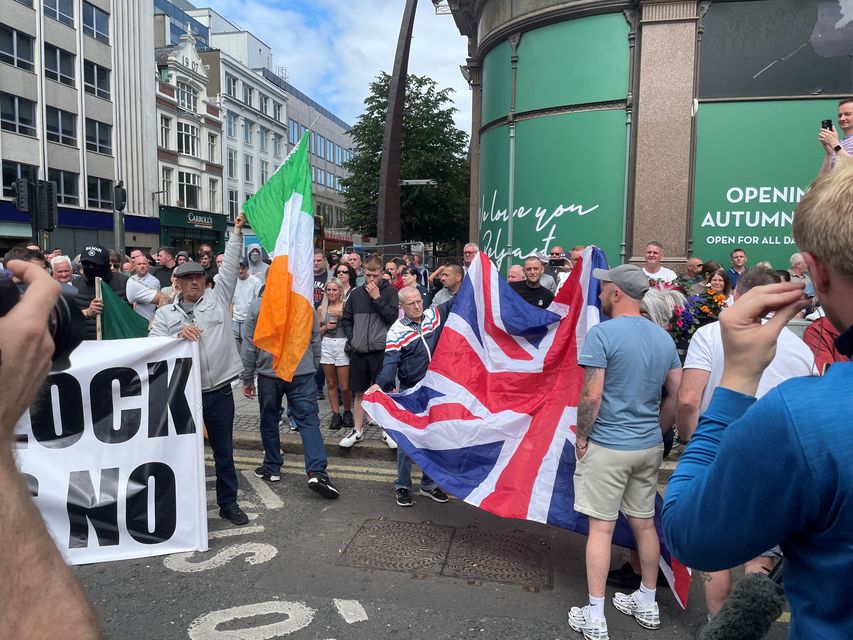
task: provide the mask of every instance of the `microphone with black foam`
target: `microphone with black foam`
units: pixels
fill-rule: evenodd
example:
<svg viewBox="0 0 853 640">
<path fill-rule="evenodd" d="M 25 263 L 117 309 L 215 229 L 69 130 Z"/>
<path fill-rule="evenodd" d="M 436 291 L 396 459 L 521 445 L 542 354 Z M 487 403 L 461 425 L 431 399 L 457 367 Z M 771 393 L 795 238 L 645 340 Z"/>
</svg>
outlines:
<svg viewBox="0 0 853 640">
<path fill-rule="evenodd" d="M 699 640 L 759 640 L 765 637 L 774 622 L 782 613 L 785 601 L 781 587 L 763 573 L 752 573 L 745 576 L 734 588 L 723 606 L 702 631 Z"/>
</svg>

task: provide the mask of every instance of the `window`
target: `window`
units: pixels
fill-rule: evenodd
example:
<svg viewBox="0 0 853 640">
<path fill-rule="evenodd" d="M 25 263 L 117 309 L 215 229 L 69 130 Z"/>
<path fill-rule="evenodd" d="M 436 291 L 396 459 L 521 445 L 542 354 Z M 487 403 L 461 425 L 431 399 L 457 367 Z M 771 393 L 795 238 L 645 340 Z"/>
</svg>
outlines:
<svg viewBox="0 0 853 640">
<path fill-rule="evenodd" d="M 208 182 L 208 210 L 212 212 L 219 212 L 218 200 L 219 184 L 217 179 L 210 178 Z"/>
<path fill-rule="evenodd" d="M 246 192 L 245 195 L 245 201 L 246 201 L 250 200 L 253 195 L 251 192 Z"/>
<path fill-rule="evenodd" d="M 335 176 L 335 189 L 339 192 L 343 190 L 342 188 L 341 177 L 339 176 Z"/>
<path fill-rule="evenodd" d="M 171 131 L 171 125 L 172 119 L 166 116 L 160 115 L 160 146 L 165 149 L 170 149 Z"/>
<path fill-rule="evenodd" d="M 73 0 L 44 0 L 43 5 L 44 14 L 48 17 L 70 26 L 74 26 L 73 11 Z"/>
<path fill-rule="evenodd" d="M 273 153 L 275 157 L 281 157 L 282 136 L 278 134 L 273 134 Z"/>
<path fill-rule="evenodd" d="M 326 175 L 326 186 L 330 188 L 334 188 L 334 180 L 335 176 L 331 172 L 327 172 Z"/>
<path fill-rule="evenodd" d="M 258 108 L 262 113 L 266 114 L 268 113 L 269 99 L 267 96 L 259 92 L 259 104 Z"/>
<path fill-rule="evenodd" d="M 3 130 L 10 131 L 24 135 L 35 136 L 35 103 L 26 99 L 6 93 L 0 93 L 0 126 Z"/>
<path fill-rule="evenodd" d="M 233 189 L 228 189 L 228 213 L 231 220 L 235 219 L 239 213 L 239 196 L 238 191 Z"/>
<path fill-rule="evenodd" d="M 112 209 L 112 181 L 104 178 L 89 176 L 87 179 L 87 190 L 88 194 L 87 201 L 89 207 L 94 208 L 101 208 Z"/>
<path fill-rule="evenodd" d="M 312 164 L 311 168 L 312 178 L 312 182 L 316 182 L 316 166 L 315 168 Z"/>
<path fill-rule="evenodd" d="M 30 8 L 33 8 L 33 4 L 32 0 L 18 0 L 16 1 Z"/>
<path fill-rule="evenodd" d="M 262 151 L 266 151 L 268 148 L 268 135 L 269 133 L 267 129 L 263 127 L 259 127 L 259 146 Z"/>
<path fill-rule="evenodd" d="M 191 172 L 178 171 L 178 205 L 186 208 L 199 209 L 199 175 Z"/>
<path fill-rule="evenodd" d="M 268 162 L 265 160 L 260 160 L 260 183 L 263 184 L 268 180 L 269 174 Z"/>
<path fill-rule="evenodd" d="M 253 104 L 254 93 L 254 89 L 248 85 L 244 83 L 243 86 L 243 102 L 247 105 L 252 106 Z"/>
<path fill-rule="evenodd" d="M 229 111 L 230 112 L 226 112 L 226 133 L 228 137 L 232 138 L 236 138 L 236 118 L 235 114 Z"/>
<path fill-rule="evenodd" d="M 316 135 L 314 131 L 311 131 L 310 134 L 309 140 L 310 146 L 309 148 L 311 153 L 316 155 Z"/>
<path fill-rule="evenodd" d="M 331 140 L 327 140 L 327 153 L 326 158 L 331 162 L 335 162 L 335 144 Z"/>
<path fill-rule="evenodd" d="M 171 204 L 171 198 L 173 179 L 173 168 L 163 167 L 161 173 L 161 187 L 162 191 L 161 196 L 161 202 L 166 205 Z"/>
<path fill-rule="evenodd" d="M 0 24 L 0 61 L 13 65 L 28 71 L 32 71 L 34 67 L 34 46 L 32 37 L 24 33 L 15 30 L 5 25 Z"/>
<path fill-rule="evenodd" d="M 281 122 L 282 120 L 282 106 L 280 103 L 273 101 L 273 107 L 272 116 L 276 121 Z"/>
<path fill-rule="evenodd" d="M 219 154 L 217 152 L 217 148 L 218 136 L 214 134 L 208 134 L 208 161 L 220 164 Z"/>
<path fill-rule="evenodd" d="M 325 171 L 321 169 L 318 168 L 317 173 L 317 181 L 320 185 L 324 185 L 325 183 Z"/>
<path fill-rule="evenodd" d="M 5 160 L 2 160 L 2 195 L 8 197 L 14 197 L 15 194 L 13 185 L 16 179 L 27 178 L 31 180 L 36 180 L 38 167 L 32 165 Z"/>
<path fill-rule="evenodd" d="M 243 142 L 251 146 L 252 142 L 252 136 L 253 124 L 251 121 L 244 118 L 243 134 Z"/>
<path fill-rule="evenodd" d="M 288 119 L 288 142 L 292 145 L 296 145 L 299 140 L 299 125 L 294 119 Z"/>
<path fill-rule="evenodd" d="M 107 44 L 109 43 L 109 14 L 87 2 L 83 2 L 82 14 L 83 32 L 87 35 Z"/>
<path fill-rule="evenodd" d="M 246 155 L 244 158 L 244 180 L 247 182 L 253 182 L 253 160 L 252 156 Z"/>
<path fill-rule="evenodd" d="M 87 150 L 105 154 L 111 154 L 112 150 L 111 142 L 112 134 L 112 126 L 108 124 L 95 120 L 86 118 L 86 146 Z"/>
<path fill-rule="evenodd" d="M 110 99 L 110 70 L 84 59 L 84 87 L 86 92 L 108 100 Z"/>
<path fill-rule="evenodd" d="M 75 86 L 75 55 L 57 47 L 45 43 L 44 49 L 45 55 L 45 76 L 50 79 L 57 81 L 70 86 Z"/>
<path fill-rule="evenodd" d="M 177 122 L 177 148 L 178 152 L 196 157 L 198 156 L 199 138 L 199 128 L 188 123 Z"/>
<path fill-rule="evenodd" d="M 237 150 L 230 148 L 227 151 L 227 166 L 228 176 L 232 178 L 236 179 L 238 178 L 237 163 Z"/>
<path fill-rule="evenodd" d="M 48 169 L 48 180 L 56 183 L 55 192 L 58 203 L 74 205 L 79 205 L 78 178 L 78 174 L 73 172 L 56 169 Z"/>
<path fill-rule="evenodd" d="M 325 139 L 323 136 L 317 135 L 316 143 L 317 149 L 316 148 L 317 155 L 321 158 L 325 158 Z"/>
<path fill-rule="evenodd" d="M 77 146 L 76 131 L 77 115 L 72 113 L 48 106 L 46 109 L 46 136 L 48 140 L 62 144 L 73 146 Z"/>
<path fill-rule="evenodd" d="M 225 74 L 225 84 L 226 94 L 232 97 L 237 98 L 237 86 L 238 82 L 236 78 L 228 74 Z"/>
<path fill-rule="evenodd" d="M 198 92 L 195 88 L 184 82 L 178 81 L 176 87 L 176 97 L 179 108 L 195 113 L 197 110 Z"/>
</svg>

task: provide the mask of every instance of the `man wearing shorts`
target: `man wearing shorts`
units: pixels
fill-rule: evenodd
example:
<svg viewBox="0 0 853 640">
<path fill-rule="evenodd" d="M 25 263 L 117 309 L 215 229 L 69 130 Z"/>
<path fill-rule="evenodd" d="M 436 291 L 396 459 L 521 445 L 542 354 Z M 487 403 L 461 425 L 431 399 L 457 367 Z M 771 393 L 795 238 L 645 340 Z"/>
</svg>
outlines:
<svg viewBox="0 0 853 640">
<path fill-rule="evenodd" d="M 587 335 L 579 356 L 579 364 L 585 368 L 584 383 L 578 408 L 576 436 L 577 465 L 574 476 L 575 510 L 589 516 L 589 533 L 585 555 L 590 605 L 572 608 L 569 613 L 569 625 L 589 639 L 607 640 L 608 634 L 604 611 L 605 585 L 610 564 L 611 541 L 619 511 L 624 513 L 634 534 L 640 559 L 642 578 L 640 588 L 632 594 L 616 593 L 612 601 L 617 610 L 634 617 L 641 626 L 651 629 L 660 628 L 660 618 L 655 593 L 660 555 L 658 538 L 653 521 L 658 473 L 663 453 L 661 426 L 671 427 L 681 370 L 673 339 L 664 330 L 640 315 L 640 302 L 649 287 L 649 280 L 640 268 L 632 265 L 622 265 L 609 270 L 595 269 L 592 275 L 601 281 L 601 310 L 613 319 L 594 326 Z M 667 387 L 668 398 L 661 405 L 661 388 Z"/>
<path fill-rule="evenodd" d="M 346 449 L 363 440 L 364 411 L 361 404 L 365 391 L 374 384 L 382 368 L 388 330 L 397 321 L 399 307 L 397 290 L 382 278 L 382 263 L 379 257 L 374 255 L 369 257 L 364 264 L 365 285 L 353 289 L 345 305 L 341 323 L 349 344 L 352 348 L 349 372 L 350 389 L 355 393 L 354 416 L 354 429 L 338 443 Z M 398 446 L 382 432 L 382 440 L 393 450 Z"/>
</svg>

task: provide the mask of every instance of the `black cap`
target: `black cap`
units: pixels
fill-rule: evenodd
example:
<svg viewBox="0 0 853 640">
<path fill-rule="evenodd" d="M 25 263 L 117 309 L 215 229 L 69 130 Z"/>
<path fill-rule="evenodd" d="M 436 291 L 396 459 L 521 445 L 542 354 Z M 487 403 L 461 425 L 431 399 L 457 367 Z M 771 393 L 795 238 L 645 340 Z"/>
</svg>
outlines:
<svg viewBox="0 0 853 640">
<path fill-rule="evenodd" d="M 173 275 L 177 278 L 196 274 L 205 275 L 205 270 L 199 263 L 193 262 L 187 262 L 174 268 Z"/>
<path fill-rule="evenodd" d="M 93 245 L 83 248 L 85 249 L 81 252 L 80 261 L 81 265 L 90 264 L 97 266 L 106 266 L 109 262 L 109 253 L 107 249 L 98 245 Z"/>
</svg>

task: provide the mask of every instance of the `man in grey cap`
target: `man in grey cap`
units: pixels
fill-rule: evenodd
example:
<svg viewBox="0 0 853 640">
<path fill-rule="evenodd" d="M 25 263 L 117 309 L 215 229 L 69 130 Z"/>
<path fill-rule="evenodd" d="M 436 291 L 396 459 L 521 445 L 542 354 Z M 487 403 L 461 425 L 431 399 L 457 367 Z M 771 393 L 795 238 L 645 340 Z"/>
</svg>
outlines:
<svg viewBox="0 0 853 640">
<path fill-rule="evenodd" d="M 237 504 L 237 477 L 233 457 L 233 424 L 235 408 L 231 384 L 242 372 L 242 363 L 232 331 L 230 307 L 237 283 L 240 256 L 242 249 L 242 228 L 246 220 L 242 213 L 236 218 L 234 228 L 226 246 L 225 257 L 216 285 L 213 289 L 205 288 L 205 270 L 199 263 L 187 262 L 174 269 L 176 295 L 174 303 L 163 306 L 156 310 L 150 336 L 169 336 L 199 342 L 200 359 L 196 362 L 201 374 L 203 416 L 214 458 L 216 474 L 216 494 L 221 516 L 236 525 L 247 524 L 248 518 Z"/>
<path fill-rule="evenodd" d="M 622 613 L 633 616 L 641 626 L 651 629 L 660 628 L 659 610 L 655 597 L 659 558 L 659 543 L 654 523 L 657 477 L 663 454 L 662 429 L 667 430 L 672 426 L 681 370 L 673 339 L 664 330 L 640 315 L 640 303 L 649 286 L 649 279 L 639 267 L 622 265 L 609 270 L 595 269 L 592 275 L 601 282 L 600 300 L 603 312 L 612 319 L 592 327 L 586 336 L 578 360 L 585 370 L 583 387 L 577 413 L 576 442 L 577 465 L 574 476 L 575 510 L 588 516 L 589 526 L 586 555 L 589 602 L 587 606 L 572 608 L 569 613 L 569 626 L 589 637 L 607 637 L 604 609 L 605 585 L 609 569 L 612 537 L 619 511 L 624 513 L 635 535 L 642 571 L 640 588 L 632 594 L 615 593 L 613 604 Z M 665 386 L 669 394 L 661 405 L 661 389 Z"/>
</svg>

